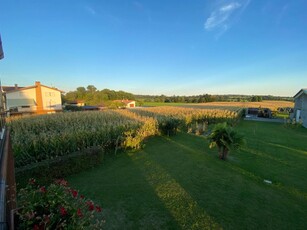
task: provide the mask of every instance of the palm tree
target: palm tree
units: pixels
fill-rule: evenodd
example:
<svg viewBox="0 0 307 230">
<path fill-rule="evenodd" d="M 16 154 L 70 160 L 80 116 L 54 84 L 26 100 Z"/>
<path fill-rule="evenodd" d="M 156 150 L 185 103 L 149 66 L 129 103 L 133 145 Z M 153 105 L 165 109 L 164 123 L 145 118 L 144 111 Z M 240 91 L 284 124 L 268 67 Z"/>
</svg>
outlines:
<svg viewBox="0 0 307 230">
<path fill-rule="evenodd" d="M 219 154 L 219 158 L 223 160 L 225 160 L 226 159 L 229 152 L 231 150 L 239 149 L 241 147 L 245 144 L 245 141 L 242 135 L 241 135 L 231 127 L 227 126 L 227 124 L 225 123 L 219 123 L 213 128 L 212 132 L 208 138 L 210 142 L 210 148 L 217 146 Z"/>
</svg>

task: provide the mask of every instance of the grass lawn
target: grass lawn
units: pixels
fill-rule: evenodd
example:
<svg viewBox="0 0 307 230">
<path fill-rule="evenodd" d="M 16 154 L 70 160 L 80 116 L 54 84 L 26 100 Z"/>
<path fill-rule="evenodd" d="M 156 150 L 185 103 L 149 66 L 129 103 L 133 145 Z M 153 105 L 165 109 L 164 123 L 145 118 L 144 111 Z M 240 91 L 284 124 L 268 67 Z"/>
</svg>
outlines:
<svg viewBox="0 0 307 230">
<path fill-rule="evenodd" d="M 82 193 L 92 198 L 104 207 L 107 229 L 307 229 L 307 130 L 303 128 L 285 128 L 282 124 L 250 121 L 242 121 L 237 128 L 246 136 L 247 144 L 241 151 L 231 152 L 227 161 L 219 160 L 215 149 L 209 149 L 207 141 L 203 137 L 180 133 L 170 138 L 164 137 L 156 137 L 148 140 L 144 149 L 134 152 L 122 153 L 116 156 L 107 158 L 102 165 L 82 173 L 69 177 L 68 181 Z M 271 180 L 272 184 L 263 183 L 264 179 Z"/>
</svg>

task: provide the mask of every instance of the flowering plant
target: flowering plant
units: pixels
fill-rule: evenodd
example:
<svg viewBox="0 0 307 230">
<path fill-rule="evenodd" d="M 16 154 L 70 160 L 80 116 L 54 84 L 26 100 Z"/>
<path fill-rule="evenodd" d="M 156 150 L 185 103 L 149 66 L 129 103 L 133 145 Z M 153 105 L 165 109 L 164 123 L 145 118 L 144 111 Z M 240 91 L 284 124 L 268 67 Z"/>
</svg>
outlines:
<svg viewBox="0 0 307 230">
<path fill-rule="evenodd" d="M 19 222 L 17 226 L 21 229 L 84 229 L 85 227 L 91 229 L 102 229 L 104 222 L 102 215 L 102 208 L 99 206 L 94 204 L 94 202 L 86 198 L 77 191 L 69 187 L 67 181 L 63 180 L 57 180 L 52 184 L 47 187 L 38 185 L 32 177 L 26 187 L 20 190 L 18 194 L 18 203 L 20 207 L 17 213 Z"/>
</svg>

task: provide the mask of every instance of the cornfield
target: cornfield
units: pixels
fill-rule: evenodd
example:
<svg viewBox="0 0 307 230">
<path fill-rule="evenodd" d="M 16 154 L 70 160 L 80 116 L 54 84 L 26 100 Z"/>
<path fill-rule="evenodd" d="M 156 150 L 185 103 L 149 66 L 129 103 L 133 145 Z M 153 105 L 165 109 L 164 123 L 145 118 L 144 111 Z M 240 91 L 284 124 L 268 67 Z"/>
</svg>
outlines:
<svg viewBox="0 0 307 230">
<path fill-rule="evenodd" d="M 132 110 L 139 115 L 144 116 L 154 117 L 157 121 L 161 132 L 168 135 L 176 133 L 177 129 L 180 128 L 183 130 L 190 132 L 202 133 L 209 124 L 213 124 L 222 122 L 226 122 L 233 125 L 242 117 L 243 110 L 233 111 L 229 110 L 207 109 L 201 109 L 178 107 L 170 107 L 167 106 L 163 107 L 154 107 L 138 109 Z"/>
<path fill-rule="evenodd" d="M 116 145 L 121 136 L 126 132 L 132 130 L 137 130 L 144 124 L 141 120 L 130 118 L 114 111 L 108 111 L 104 112 L 80 112 L 38 116 L 15 120 L 10 123 L 12 132 L 11 134 L 16 164 L 17 167 L 48 159 L 70 154 L 90 147 L 97 146 L 107 149 L 112 148 Z"/>
<path fill-rule="evenodd" d="M 190 132 L 196 132 L 193 128 L 196 124 L 196 129 L 200 129 L 204 130 L 206 125 L 225 121 L 232 124 L 238 120 L 240 116 L 240 112 L 236 112 L 223 110 L 208 110 L 187 108 L 169 107 L 157 107 L 150 108 L 127 110 L 118 110 L 99 112 L 100 111 L 66 113 L 28 117 L 20 119 L 13 120 L 9 122 L 15 158 L 16 167 L 21 167 L 30 164 L 74 153 L 92 147 L 99 147 L 105 150 L 113 150 L 119 148 L 140 148 L 143 141 L 146 138 L 160 133 L 168 135 L 174 134 L 179 129 Z"/>
</svg>

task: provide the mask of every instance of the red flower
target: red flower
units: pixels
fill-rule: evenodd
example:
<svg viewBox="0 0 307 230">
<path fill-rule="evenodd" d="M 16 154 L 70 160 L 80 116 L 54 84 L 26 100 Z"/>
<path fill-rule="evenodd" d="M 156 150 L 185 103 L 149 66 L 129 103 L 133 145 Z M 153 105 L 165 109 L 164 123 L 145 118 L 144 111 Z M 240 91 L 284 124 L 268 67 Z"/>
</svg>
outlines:
<svg viewBox="0 0 307 230">
<path fill-rule="evenodd" d="M 55 180 L 55 183 L 59 185 L 61 185 L 65 187 L 68 186 L 68 182 L 66 180 L 62 179 L 59 179 Z"/>
<path fill-rule="evenodd" d="M 80 198 L 83 199 L 84 199 L 84 195 L 80 195 Z"/>
<path fill-rule="evenodd" d="M 74 198 L 76 198 L 78 196 L 78 192 L 75 190 L 71 190 L 71 193 Z"/>
<path fill-rule="evenodd" d="M 39 230 L 39 226 L 38 225 L 34 225 L 33 228 L 33 230 Z"/>
<path fill-rule="evenodd" d="M 39 192 L 46 193 L 47 192 L 46 188 L 47 187 L 43 186 L 39 189 L 41 191 Z"/>
<path fill-rule="evenodd" d="M 67 215 L 67 211 L 64 207 L 60 207 L 60 212 L 62 216 L 63 216 Z"/>
<path fill-rule="evenodd" d="M 90 211 L 93 211 L 95 208 L 94 203 L 91 201 L 87 201 L 86 203 Z"/>
<path fill-rule="evenodd" d="M 101 212 L 102 210 L 103 209 L 99 206 L 96 206 L 96 210 L 97 212 Z"/>
<path fill-rule="evenodd" d="M 80 208 L 78 208 L 77 213 L 77 214 L 80 218 L 84 216 L 83 215 Z"/>
</svg>

